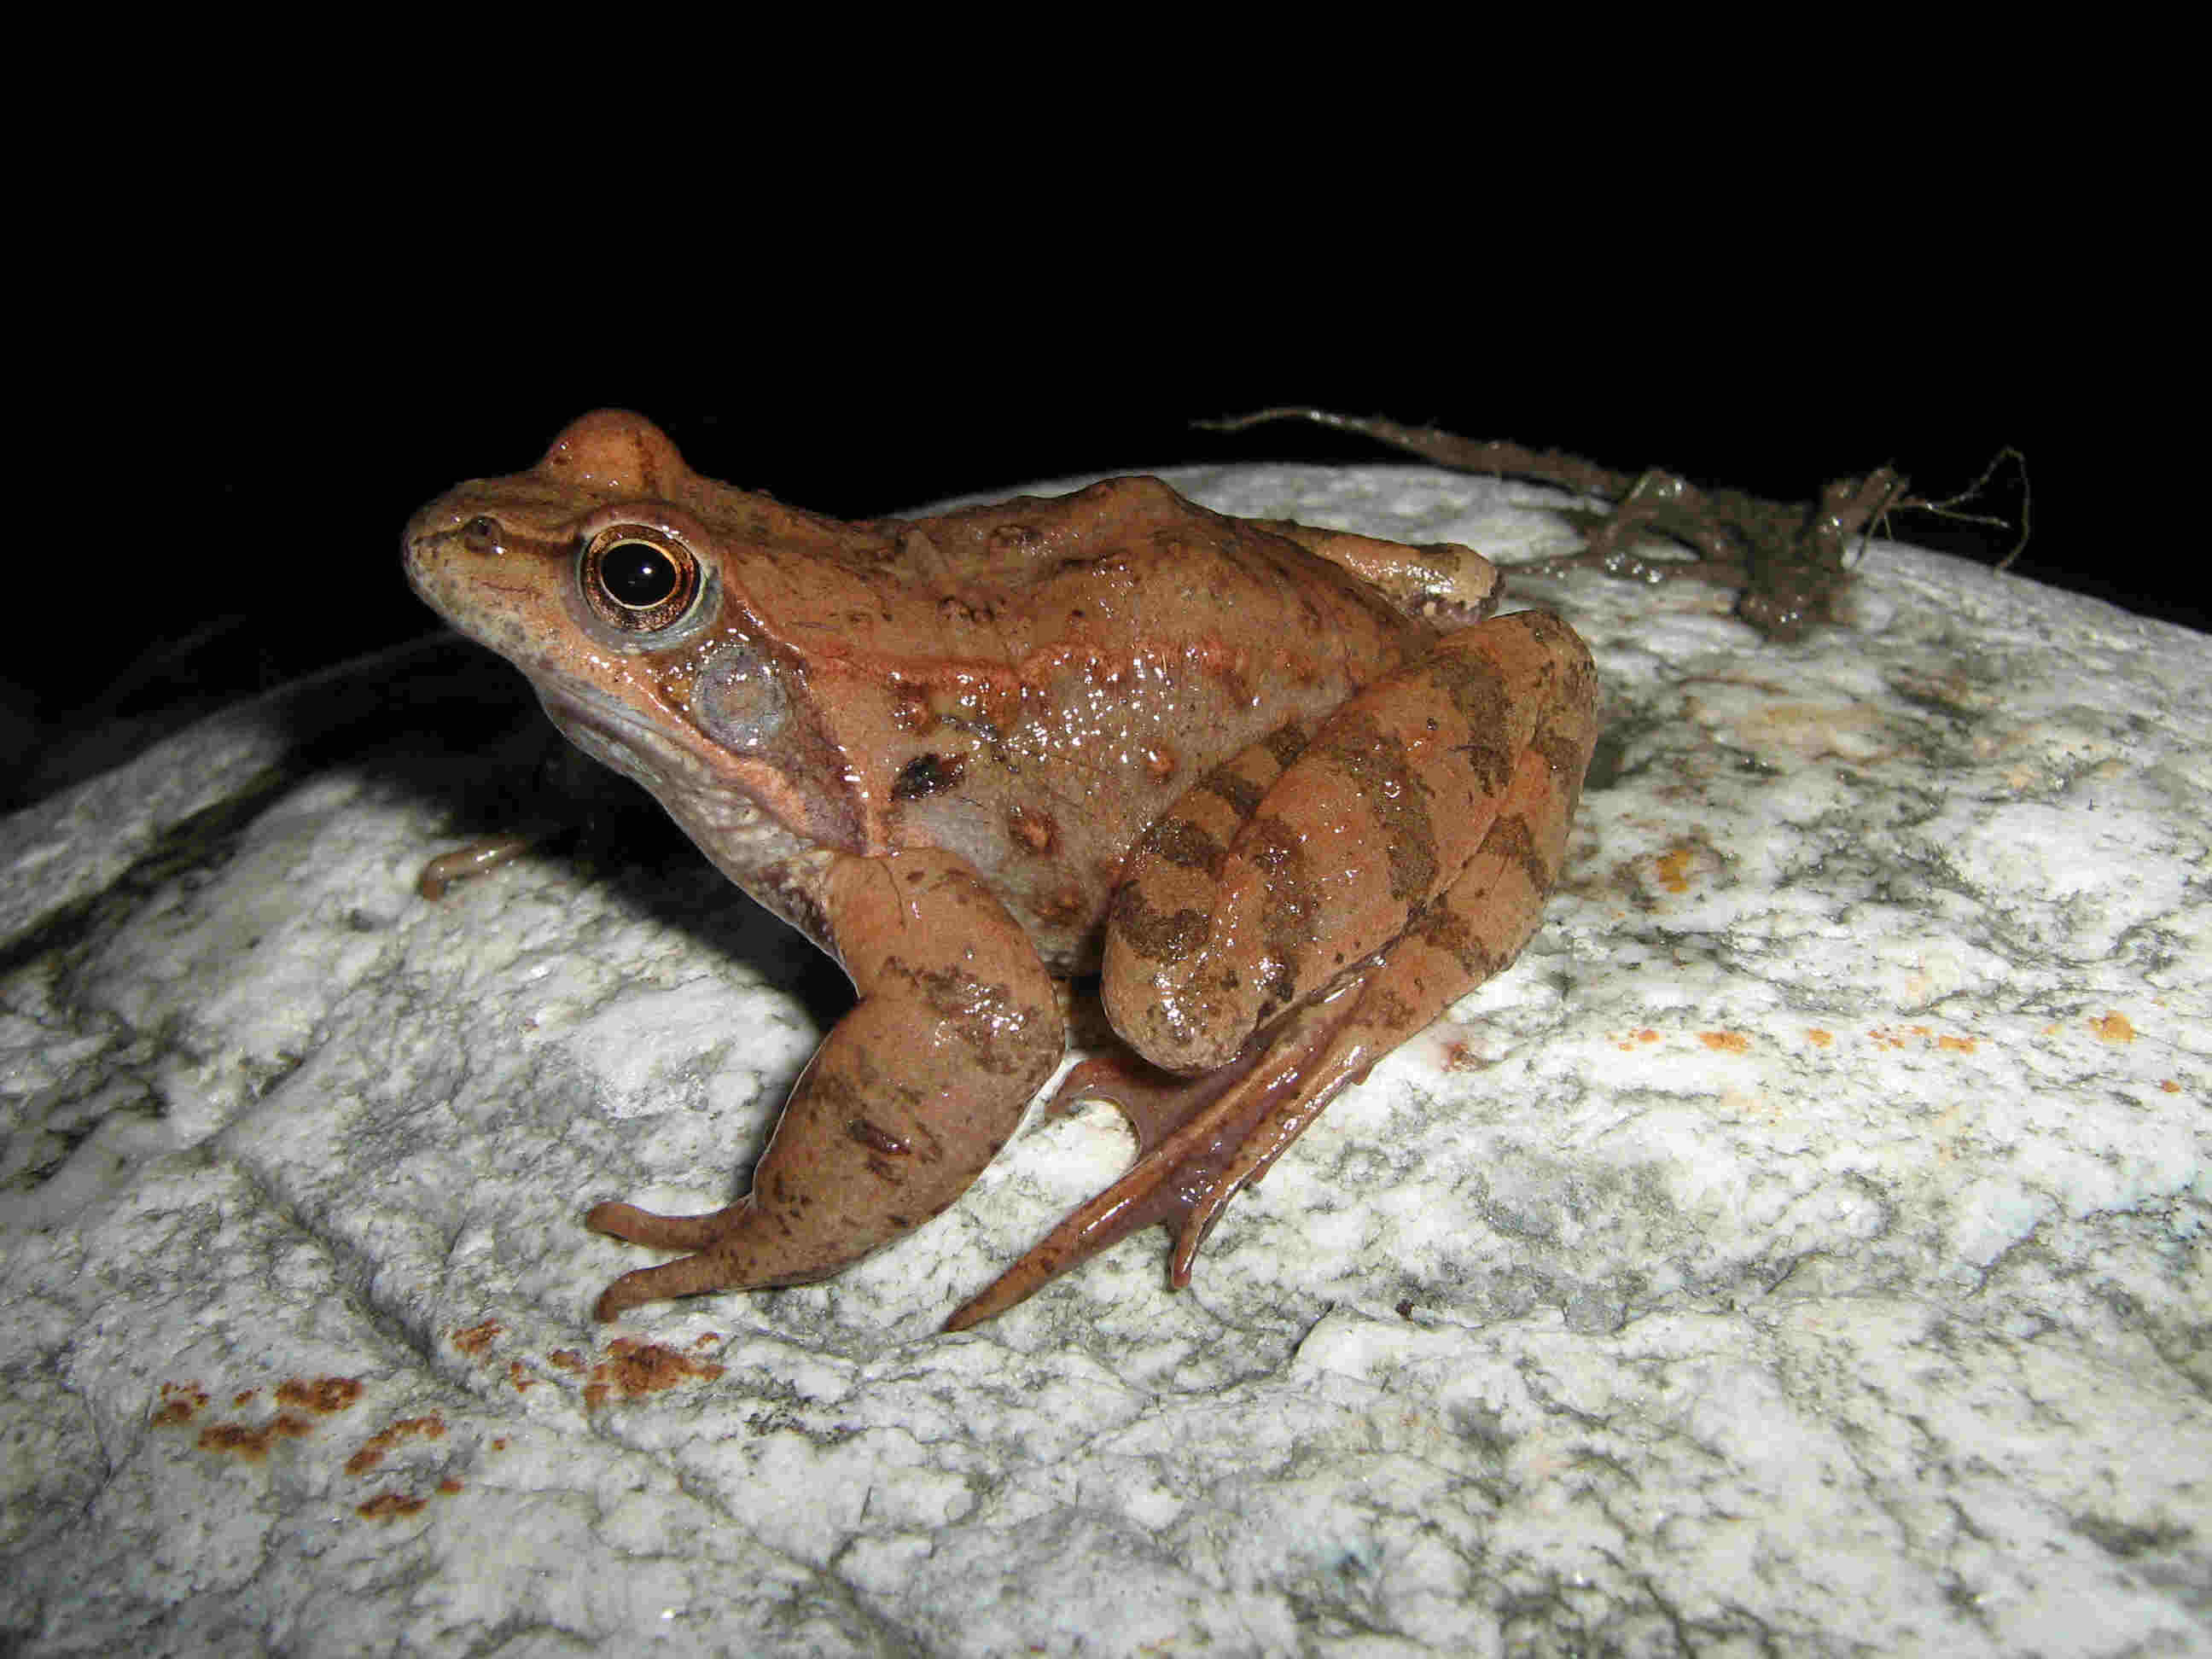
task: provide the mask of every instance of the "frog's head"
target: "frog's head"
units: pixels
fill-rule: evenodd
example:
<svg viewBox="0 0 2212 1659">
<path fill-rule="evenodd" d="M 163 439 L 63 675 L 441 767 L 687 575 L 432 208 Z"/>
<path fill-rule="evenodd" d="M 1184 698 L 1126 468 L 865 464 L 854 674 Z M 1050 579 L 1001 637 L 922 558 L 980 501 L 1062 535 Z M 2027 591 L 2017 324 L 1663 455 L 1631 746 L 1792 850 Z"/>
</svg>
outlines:
<svg viewBox="0 0 2212 1659">
<path fill-rule="evenodd" d="M 529 471 L 462 483 L 416 513 L 404 532 L 404 559 L 410 584 L 454 628 L 511 660 L 530 679 L 553 721 L 584 750 L 646 786 L 732 878 L 750 886 L 763 868 L 812 847 L 866 851 L 872 817 L 869 781 L 848 762 L 852 736 L 824 706 L 823 680 L 835 684 L 838 614 L 870 603 L 871 558 L 855 530 L 697 475 L 653 423 L 625 411 L 597 411 L 570 424 Z"/>
</svg>

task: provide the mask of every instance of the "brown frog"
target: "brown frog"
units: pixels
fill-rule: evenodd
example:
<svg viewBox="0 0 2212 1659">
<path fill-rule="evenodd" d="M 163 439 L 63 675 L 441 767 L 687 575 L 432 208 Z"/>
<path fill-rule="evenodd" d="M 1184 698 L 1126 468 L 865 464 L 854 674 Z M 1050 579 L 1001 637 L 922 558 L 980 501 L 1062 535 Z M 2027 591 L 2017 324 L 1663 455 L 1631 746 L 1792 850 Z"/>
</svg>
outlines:
<svg viewBox="0 0 2212 1659">
<path fill-rule="evenodd" d="M 1595 735 L 1595 672 L 1583 641 L 1548 612 L 1494 617 L 1498 573 L 1467 548 L 1408 545 L 1205 511 L 1148 477 L 915 520 L 842 524 L 697 475 L 647 420 L 605 410 L 573 422 L 530 471 L 459 485 L 410 522 L 404 555 L 411 583 L 453 626 L 513 660 L 574 744 L 647 787 L 720 869 L 842 963 L 860 994 L 796 1085 L 745 1199 L 712 1214 L 675 1218 L 602 1202 L 586 1224 L 624 1240 L 690 1254 L 623 1275 L 599 1299 L 599 1319 L 659 1298 L 826 1278 L 955 1203 L 1009 1137 L 1064 1046 L 1055 978 L 1100 972 L 1105 1011 L 1132 1050 L 1078 1067 L 1058 1097 L 1106 1097 L 1129 1118 L 1141 1148 L 1133 1168 L 952 1316 L 948 1329 L 989 1317 L 1136 1229 L 1167 1223 L 1177 1286 L 1226 1200 L 1263 1172 L 1340 1091 L 1522 950 L 1554 881 Z"/>
</svg>

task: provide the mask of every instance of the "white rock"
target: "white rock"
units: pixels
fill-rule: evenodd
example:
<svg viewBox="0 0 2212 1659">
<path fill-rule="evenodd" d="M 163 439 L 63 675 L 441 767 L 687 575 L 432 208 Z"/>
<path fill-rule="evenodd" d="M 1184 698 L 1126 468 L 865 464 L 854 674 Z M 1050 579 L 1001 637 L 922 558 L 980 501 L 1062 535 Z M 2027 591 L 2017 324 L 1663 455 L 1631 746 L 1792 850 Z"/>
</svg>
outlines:
<svg viewBox="0 0 2212 1659">
<path fill-rule="evenodd" d="M 453 648 L 390 659 L 197 728 L 132 766 L 0 826 L 0 921 L 12 944 L 0 1013 L 0 1646 L 26 1653 L 1120 1652 L 2212 1654 L 2212 647 L 2203 637 L 1936 556 L 1877 542 L 1861 564 L 1855 625 L 1778 647 L 1730 619 L 1714 590 L 1570 577 L 1528 587 L 1583 631 L 1607 683 L 1608 727 L 1548 923 L 1520 963 L 1377 1069 L 1227 1213 L 1184 1294 L 1164 1288 L 1163 1235 L 1146 1233 L 974 1334 L 937 1336 L 943 1316 L 1123 1164 L 1129 1142 L 1104 1108 L 1024 1129 L 962 1206 L 828 1285 L 644 1310 L 614 1346 L 587 1310 L 605 1280 L 649 1257 L 582 1230 L 595 1199 L 707 1208 L 732 1194 L 817 1036 L 789 943 L 669 836 L 632 866 L 587 839 L 422 902 L 411 884 L 424 854 L 501 825 L 487 777 L 532 769 L 483 711 L 511 696 L 519 731 L 543 726 L 512 671 Z M 1419 468 L 1240 467 L 1170 475 L 1209 506 L 1525 556 L 1564 544 L 1537 492 Z"/>
</svg>

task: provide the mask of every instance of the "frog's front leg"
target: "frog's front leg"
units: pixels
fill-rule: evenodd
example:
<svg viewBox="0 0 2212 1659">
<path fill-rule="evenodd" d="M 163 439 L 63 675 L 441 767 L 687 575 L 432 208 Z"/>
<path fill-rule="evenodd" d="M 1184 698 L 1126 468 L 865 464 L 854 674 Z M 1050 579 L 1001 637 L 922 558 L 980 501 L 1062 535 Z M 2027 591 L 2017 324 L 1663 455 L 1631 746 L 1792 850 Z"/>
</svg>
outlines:
<svg viewBox="0 0 2212 1659">
<path fill-rule="evenodd" d="M 957 1201 L 1001 1146 L 1062 1052 L 1061 1018 L 1054 989 L 1024 932 L 958 857 L 930 849 L 878 859 L 833 860 L 820 893 L 832 939 L 860 999 L 825 1041 L 795 1086 L 744 1200 L 715 1213 L 665 1218 L 621 1203 L 600 1203 L 586 1218 L 591 1228 L 635 1243 L 694 1251 L 684 1259 L 627 1273 L 607 1288 L 594 1310 L 601 1321 L 652 1300 L 708 1291 L 798 1284 L 824 1278 L 917 1227 Z"/>
<path fill-rule="evenodd" d="M 1057 1274 L 1141 1228 L 1164 1221 L 1176 1232 L 1170 1282 L 1187 1284 L 1193 1259 L 1231 1196 L 1262 1174 L 1334 1096 L 1460 996 L 1510 963 L 1532 935 L 1558 872 L 1595 734 L 1594 669 L 1582 641 L 1556 617 L 1524 611 L 1447 637 L 1426 657 L 1374 684 L 1304 742 L 1290 732 L 1254 746 L 1193 789 L 1139 847 L 1108 939 L 1106 995 L 1118 1030 L 1140 1051 L 1193 1077 L 1110 1060 L 1078 1069 L 1059 1098 L 1105 1097 L 1121 1107 L 1137 1131 L 1141 1156 L 1124 1178 L 1073 1213 L 1009 1272 L 955 1313 L 948 1328 L 963 1328 L 1015 1304 Z"/>
</svg>

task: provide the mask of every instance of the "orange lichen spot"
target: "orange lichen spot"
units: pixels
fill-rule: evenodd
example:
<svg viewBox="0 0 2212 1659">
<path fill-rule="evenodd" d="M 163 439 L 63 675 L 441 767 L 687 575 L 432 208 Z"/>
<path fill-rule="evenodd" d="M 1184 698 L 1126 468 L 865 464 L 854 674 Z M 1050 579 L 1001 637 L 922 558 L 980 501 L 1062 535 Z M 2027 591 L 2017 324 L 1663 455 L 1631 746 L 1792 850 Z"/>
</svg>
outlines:
<svg viewBox="0 0 2212 1659">
<path fill-rule="evenodd" d="M 693 1347 L 703 1350 L 717 1346 L 724 1340 L 720 1333 L 712 1332 L 703 1332 L 694 1340 Z"/>
<path fill-rule="evenodd" d="M 384 1522 L 414 1515 L 425 1507 L 425 1500 L 394 1492 L 384 1493 L 357 1506 L 356 1512 L 366 1519 Z"/>
<path fill-rule="evenodd" d="M 161 1402 L 152 1413 L 149 1422 L 155 1427 L 177 1427 L 188 1423 L 210 1403 L 210 1395 L 197 1384 L 162 1382 L 159 1391 Z"/>
<path fill-rule="evenodd" d="M 1699 1042 L 1711 1050 L 1730 1053 L 1746 1053 L 1751 1045 L 1749 1038 L 1740 1033 L 1720 1031 L 1705 1031 L 1697 1034 Z"/>
<path fill-rule="evenodd" d="M 537 1382 L 520 1360 L 511 1360 L 507 1367 L 507 1382 L 517 1393 L 526 1393 L 529 1389 L 537 1385 Z"/>
<path fill-rule="evenodd" d="M 334 1376 L 323 1376 L 310 1379 L 291 1378 L 278 1384 L 276 1397 L 281 1405 L 296 1407 L 321 1414 L 332 1414 L 348 1410 L 359 1400 L 363 1386 L 355 1379 Z"/>
<path fill-rule="evenodd" d="M 1682 844 L 1670 849 L 1655 860 L 1655 875 L 1659 884 L 1671 893 L 1679 894 L 1688 891 L 1690 870 L 1696 855 L 1696 848 Z"/>
<path fill-rule="evenodd" d="M 669 1389 L 691 1380 L 710 1381 L 723 1376 L 725 1368 L 718 1364 L 701 1360 L 674 1348 L 619 1337 L 610 1343 L 605 1358 L 593 1367 L 584 1394 L 587 1407 L 595 1409 L 614 1398 L 629 1399 Z"/>
<path fill-rule="evenodd" d="M 247 1462 L 260 1462 L 277 1438 L 302 1438 L 312 1433 L 312 1425 L 305 1419 L 286 1412 L 258 1428 L 234 1423 L 221 1423 L 210 1425 L 200 1433 L 196 1443 L 201 1450 L 238 1456 Z"/>
<path fill-rule="evenodd" d="M 1661 1036 L 1655 1029 L 1645 1027 L 1632 1032 L 1620 1041 L 1617 1047 L 1624 1051 L 1629 1051 L 1638 1046 L 1646 1046 L 1661 1041 Z"/>
<path fill-rule="evenodd" d="M 487 1319 L 477 1325 L 453 1331 L 451 1334 L 451 1340 L 458 1350 L 472 1357 L 481 1357 L 494 1340 L 502 1334 L 503 1328 L 495 1320 Z"/>
<path fill-rule="evenodd" d="M 1486 1063 L 1480 1054 L 1468 1042 L 1455 1040 L 1444 1044 L 1441 1063 L 1445 1071 L 1452 1073 L 1468 1073 L 1483 1069 Z"/>
<path fill-rule="evenodd" d="M 462 1483 L 453 1477 L 449 1476 L 441 1480 L 436 1489 L 440 1495 L 448 1497 L 457 1495 L 464 1489 Z"/>
<path fill-rule="evenodd" d="M 1885 1048 L 1894 1050 L 1913 1048 L 1933 1048 L 1940 1051 L 1966 1054 L 1977 1052 L 1979 1040 L 1968 1036 L 1957 1036 L 1939 1034 L 1928 1025 L 1917 1024 L 1899 1028 L 1871 1027 L 1865 1034 L 1869 1040 Z"/>
<path fill-rule="evenodd" d="M 2117 1011 L 2109 1011 L 2100 1018 L 2092 1019 L 2089 1023 L 2091 1030 L 2103 1041 L 2114 1043 L 2127 1043 L 2134 1041 L 2135 1029 L 2126 1017 Z"/>
<path fill-rule="evenodd" d="M 573 1373 L 580 1373 L 586 1369 L 586 1357 L 574 1349 L 562 1348 L 552 1351 L 547 1355 L 548 1362 L 557 1369 Z"/>
<path fill-rule="evenodd" d="M 234 1395 L 231 1401 L 234 1409 L 240 1409 L 250 1403 L 256 1398 L 260 1391 L 258 1388 L 241 1389 Z"/>
<path fill-rule="evenodd" d="M 2181 1085 L 2177 1080 L 2171 1079 L 2165 1079 L 2160 1080 L 2158 1085 L 2163 1092 L 2177 1093 L 2181 1091 Z"/>
<path fill-rule="evenodd" d="M 507 1449 L 508 1443 L 506 1437 L 495 1437 L 489 1443 L 490 1449 L 495 1452 L 502 1452 Z"/>
<path fill-rule="evenodd" d="M 447 1429 L 440 1417 L 434 1414 L 395 1420 L 363 1443 L 345 1465 L 346 1473 L 357 1478 L 380 1464 L 387 1452 L 401 1441 L 410 1438 L 439 1439 L 444 1436 Z"/>
<path fill-rule="evenodd" d="M 1832 1033 L 1822 1028 L 1808 1028 L 1805 1033 L 1807 1040 L 1815 1047 L 1825 1048 L 1832 1046 L 1835 1039 Z"/>
</svg>

